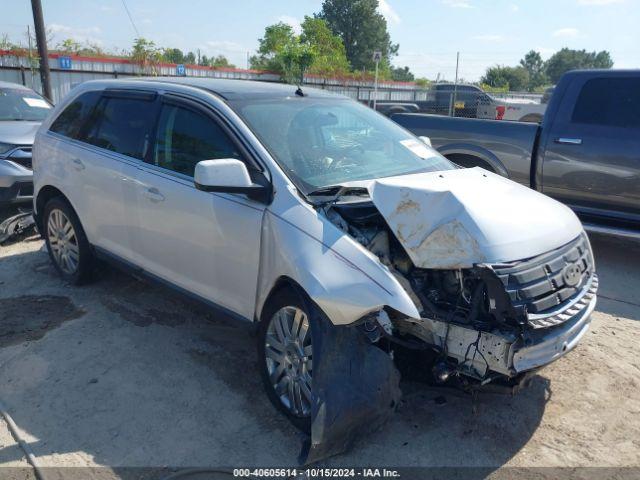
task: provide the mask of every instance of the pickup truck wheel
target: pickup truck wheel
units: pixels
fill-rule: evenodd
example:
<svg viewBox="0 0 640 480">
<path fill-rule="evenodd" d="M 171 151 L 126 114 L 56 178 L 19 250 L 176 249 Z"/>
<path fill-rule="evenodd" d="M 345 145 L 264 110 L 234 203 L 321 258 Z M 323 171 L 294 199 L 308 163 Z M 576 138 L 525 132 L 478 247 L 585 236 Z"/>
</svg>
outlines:
<svg viewBox="0 0 640 480">
<path fill-rule="evenodd" d="M 68 282 L 77 285 L 81 284 L 88 280 L 92 270 L 93 260 L 92 251 L 78 217 L 68 203 L 62 199 L 57 197 L 52 199 L 45 205 L 44 214 L 44 236 L 49 255 L 58 273 Z"/>
<path fill-rule="evenodd" d="M 296 427 L 308 433 L 311 426 L 313 358 L 312 335 L 310 324 L 311 315 L 306 305 L 294 291 L 282 290 L 273 296 L 264 310 L 260 324 L 258 339 L 258 349 L 261 374 L 269 398 L 276 408 L 285 414 Z"/>
</svg>

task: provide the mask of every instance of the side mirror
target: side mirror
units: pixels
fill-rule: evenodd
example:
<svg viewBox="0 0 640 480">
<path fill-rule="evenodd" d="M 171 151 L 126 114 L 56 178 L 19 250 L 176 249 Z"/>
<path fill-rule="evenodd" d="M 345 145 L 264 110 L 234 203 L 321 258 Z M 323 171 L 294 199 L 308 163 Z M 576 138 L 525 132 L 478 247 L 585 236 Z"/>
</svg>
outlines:
<svg viewBox="0 0 640 480">
<path fill-rule="evenodd" d="M 228 159 L 222 159 L 204 160 L 197 163 L 195 168 L 194 179 L 195 186 L 199 190 L 209 192 L 236 193 L 244 194 L 251 198 L 264 203 L 268 203 L 271 198 L 271 191 L 270 184 L 265 180 L 264 184 L 254 183 L 251 178 L 245 163 L 237 159 L 230 158 Z"/>
<path fill-rule="evenodd" d="M 419 136 L 418 138 L 425 144 L 430 147 L 432 147 L 432 144 L 430 138 L 426 136 Z"/>
</svg>

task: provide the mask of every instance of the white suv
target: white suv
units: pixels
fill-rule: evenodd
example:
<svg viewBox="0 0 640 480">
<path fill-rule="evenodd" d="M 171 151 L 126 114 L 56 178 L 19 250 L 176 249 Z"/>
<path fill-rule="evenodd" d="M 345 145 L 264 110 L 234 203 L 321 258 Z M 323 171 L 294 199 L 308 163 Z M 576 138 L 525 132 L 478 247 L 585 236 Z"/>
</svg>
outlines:
<svg viewBox="0 0 640 480">
<path fill-rule="evenodd" d="M 57 270 L 68 282 L 81 283 L 89 278 L 95 257 L 110 259 L 189 294 L 231 315 L 259 324 L 260 367 L 270 399 L 299 426 L 307 430 L 316 417 L 335 424 L 343 408 L 350 412 L 350 423 L 368 421 L 376 403 L 387 409 L 398 390 L 390 352 L 397 346 L 433 352 L 438 379 L 463 378 L 480 383 L 512 381 L 570 351 L 587 329 L 596 300 L 597 278 L 588 239 L 572 210 L 549 198 L 482 169 L 459 169 L 413 135 L 381 115 L 349 99 L 313 89 L 245 81 L 179 78 L 87 82 L 73 91 L 40 128 L 34 145 L 35 209 L 37 221 Z"/>
</svg>

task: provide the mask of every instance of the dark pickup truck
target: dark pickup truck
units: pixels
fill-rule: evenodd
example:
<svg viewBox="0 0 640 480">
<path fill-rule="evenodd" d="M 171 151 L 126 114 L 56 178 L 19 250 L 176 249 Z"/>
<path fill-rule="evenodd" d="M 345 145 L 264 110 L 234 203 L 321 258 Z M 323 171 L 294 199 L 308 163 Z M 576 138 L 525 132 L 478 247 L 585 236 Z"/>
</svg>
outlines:
<svg viewBox="0 0 640 480">
<path fill-rule="evenodd" d="M 513 122 L 457 118 L 419 114 L 393 114 L 392 119 L 417 135 L 429 137 L 434 147 L 452 161 L 464 167 L 479 166 L 503 175 L 548 195 L 570 206 L 582 220 L 588 230 L 640 238 L 640 70 L 591 70 L 569 72 L 563 76 L 556 87 L 540 125 Z"/>
</svg>

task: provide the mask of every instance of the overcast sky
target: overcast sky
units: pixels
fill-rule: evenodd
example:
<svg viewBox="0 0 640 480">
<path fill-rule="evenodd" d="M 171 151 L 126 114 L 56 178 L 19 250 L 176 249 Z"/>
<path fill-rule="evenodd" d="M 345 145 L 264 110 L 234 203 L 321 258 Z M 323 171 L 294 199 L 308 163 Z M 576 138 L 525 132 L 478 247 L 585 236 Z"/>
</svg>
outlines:
<svg viewBox="0 0 640 480">
<path fill-rule="evenodd" d="M 460 76 L 469 81 L 477 80 L 489 66 L 497 64 L 515 65 L 529 49 L 536 49 L 546 58 L 561 47 L 610 51 L 617 68 L 640 67 L 640 0 L 380 0 L 380 11 L 387 19 L 392 40 L 401 46 L 393 64 L 400 66 L 408 65 L 417 76 L 452 79 L 455 72 L 455 58 L 457 50 L 461 53 Z M 246 67 L 248 51 L 253 53 L 266 25 L 280 21 L 292 24 L 296 29 L 304 17 L 320 10 L 321 0 L 125 0 L 139 34 L 156 42 L 159 46 L 180 48 L 186 51 L 199 49 L 205 55 L 224 54 L 239 67 Z M 66 37 L 94 42 L 107 49 L 129 49 L 137 34 L 127 15 L 122 0 L 42 0 L 45 20 L 54 35 L 53 47 Z M 0 20 L 0 34 L 8 34 L 11 39 L 23 39 L 27 24 L 32 24 L 30 0 L 2 0 L 3 4 Z"/>
</svg>

